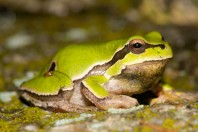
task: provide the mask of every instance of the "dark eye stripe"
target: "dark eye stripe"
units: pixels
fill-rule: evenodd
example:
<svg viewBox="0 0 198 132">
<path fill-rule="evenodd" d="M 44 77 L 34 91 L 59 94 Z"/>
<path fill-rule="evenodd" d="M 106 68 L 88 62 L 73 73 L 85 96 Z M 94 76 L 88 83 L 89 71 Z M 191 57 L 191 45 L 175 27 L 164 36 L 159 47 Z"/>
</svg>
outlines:
<svg viewBox="0 0 198 132">
<path fill-rule="evenodd" d="M 139 54 L 145 52 L 146 49 L 149 48 L 160 47 L 162 50 L 165 49 L 165 45 L 163 44 L 152 45 L 145 42 L 144 40 L 140 39 L 133 39 L 135 40 L 131 40 L 128 45 L 128 49 L 131 50 L 129 51 L 135 54 Z"/>
<path fill-rule="evenodd" d="M 165 49 L 165 45 L 163 44 L 159 44 L 155 45 L 145 44 L 147 45 L 147 49 L 148 48 L 160 47 L 162 50 Z"/>
</svg>

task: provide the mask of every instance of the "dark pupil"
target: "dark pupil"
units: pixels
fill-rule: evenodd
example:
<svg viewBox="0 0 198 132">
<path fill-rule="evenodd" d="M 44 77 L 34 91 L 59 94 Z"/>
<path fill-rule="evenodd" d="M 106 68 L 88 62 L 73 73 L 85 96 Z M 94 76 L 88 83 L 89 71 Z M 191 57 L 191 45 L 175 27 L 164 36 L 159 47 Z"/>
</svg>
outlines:
<svg viewBox="0 0 198 132">
<path fill-rule="evenodd" d="M 132 47 L 136 48 L 140 48 L 142 45 L 140 43 L 136 43 L 132 45 L 134 46 Z"/>
</svg>

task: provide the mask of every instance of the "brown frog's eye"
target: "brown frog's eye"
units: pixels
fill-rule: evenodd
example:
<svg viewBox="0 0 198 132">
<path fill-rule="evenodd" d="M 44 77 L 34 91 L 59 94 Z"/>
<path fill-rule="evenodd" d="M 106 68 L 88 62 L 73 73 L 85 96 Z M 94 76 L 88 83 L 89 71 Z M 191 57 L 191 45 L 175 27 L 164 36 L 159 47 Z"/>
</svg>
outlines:
<svg viewBox="0 0 198 132">
<path fill-rule="evenodd" d="M 49 69 L 44 75 L 45 77 L 50 76 L 51 76 L 54 70 L 55 70 L 56 64 L 57 63 L 53 62 L 52 63 Z"/>
<path fill-rule="evenodd" d="M 135 54 L 139 54 L 144 52 L 146 48 L 146 44 L 143 40 L 139 39 L 133 39 L 135 40 L 131 40 L 128 45 L 130 51 Z"/>
</svg>

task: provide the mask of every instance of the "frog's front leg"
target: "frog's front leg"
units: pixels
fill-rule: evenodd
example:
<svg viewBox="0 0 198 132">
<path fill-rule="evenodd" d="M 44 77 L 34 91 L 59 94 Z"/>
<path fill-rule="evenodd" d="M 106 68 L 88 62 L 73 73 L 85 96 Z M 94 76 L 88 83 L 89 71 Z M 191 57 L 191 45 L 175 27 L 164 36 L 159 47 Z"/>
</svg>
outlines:
<svg viewBox="0 0 198 132">
<path fill-rule="evenodd" d="M 153 92 L 156 96 L 157 94 L 157 98 L 152 99 L 150 103 L 150 105 L 163 103 L 167 102 L 172 103 L 178 103 L 182 101 L 183 101 L 182 94 L 184 93 L 177 91 L 173 90 L 173 88 L 167 84 L 158 83 L 153 89 L 150 90 Z"/>
<path fill-rule="evenodd" d="M 116 95 L 109 93 L 105 89 L 102 85 L 106 82 L 108 81 L 106 77 L 102 76 L 91 76 L 82 81 L 84 85 L 82 89 L 82 93 L 84 94 L 86 98 L 94 104 L 95 104 L 97 108 L 105 110 L 107 110 L 110 108 L 129 108 L 137 105 L 138 103 L 138 101 L 137 100 L 126 95 Z"/>
</svg>

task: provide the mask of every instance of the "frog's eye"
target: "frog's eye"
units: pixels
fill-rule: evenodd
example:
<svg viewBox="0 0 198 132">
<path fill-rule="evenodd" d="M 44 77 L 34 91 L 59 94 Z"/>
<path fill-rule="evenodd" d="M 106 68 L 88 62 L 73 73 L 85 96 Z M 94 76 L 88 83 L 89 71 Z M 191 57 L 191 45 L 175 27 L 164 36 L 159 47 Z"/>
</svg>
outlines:
<svg viewBox="0 0 198 132">
<path fill-rule="evenodd" d="M 144 52 L 146 48 L 146 44 L 143 40 L 139 39 L 134 39 L 136 40 L 132 40 L 130 41 L 128 46 L 130 51 L 135 54 L 139 54 Z"/>
<path fill-rule="evenodd" d="M 49 69 L 44 75 L 45 77 L 50 76 L 51 76 L 54 70 L 55 70 L 56 64 L 57 63 L 53 62 L 52 63 Z"/>
</svg>

